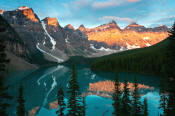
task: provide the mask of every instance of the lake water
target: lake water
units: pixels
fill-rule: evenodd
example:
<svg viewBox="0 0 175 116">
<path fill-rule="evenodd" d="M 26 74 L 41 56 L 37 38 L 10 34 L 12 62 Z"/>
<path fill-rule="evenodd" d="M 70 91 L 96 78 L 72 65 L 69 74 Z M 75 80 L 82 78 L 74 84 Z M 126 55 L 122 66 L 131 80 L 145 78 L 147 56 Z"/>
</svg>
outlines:
<svg viewBox="0 0 175 116">
<path fill-rule="evenodd" d="M 24 94 L 26 102 L 26 109 L 32 114 L 36 113 L 39 116 L 55 116 L 55 108 L 57 107 L 56 100 L 58 88 L 60 86 L 62 86 L 65 92 L 66 100 L 68 95 L 67 96 L 66 91 L 68 86 L 68 82 L 70 79 L 71 71 L 71 67 L 67 66 L 60 65 L 56 66 L 43 68 L 33 71 L 14 72 L 10 74 L 7 81 L 10 86 L 10 94 L 14 96 L 12 103 L 12 115 L 15 116 L 16 99 L 15 99 L 18 95 L 18 89 L 20 81 L 23 83 L 24 89 Z M 101 72 L 95 73 L 91 71 L 88 67 L 84 66 L 77 67 L 78 78 L 77 78 L 80 86 L 80 90 L 82 95 L 86 96 L 86 102 L 87 106 L 86 113 L 87 116 L 94 116 L 92 115 L 101 116 L 112 116 L 113 109 L 111 97 L 114 86 L 113 80 L 115 79 L 115 74 L 111 73 L 107 73 Z M 136 74 L 132 73 L 119 73 L 119 79 L 122 85 L 123 81 L 126 80 L 129 82 L 129 86 L 132 92 L 132 83 L 135 76 L 139 84 L 140 91 L 141 95 L 141 100 L 142 102 L 144 97 L 147 97 L 148 101 L 149 116 L 153 116 L 158 115 L 161 111 L 158 109 L 159 105 L 159 78 L 147 75 Z"/>
</svg>

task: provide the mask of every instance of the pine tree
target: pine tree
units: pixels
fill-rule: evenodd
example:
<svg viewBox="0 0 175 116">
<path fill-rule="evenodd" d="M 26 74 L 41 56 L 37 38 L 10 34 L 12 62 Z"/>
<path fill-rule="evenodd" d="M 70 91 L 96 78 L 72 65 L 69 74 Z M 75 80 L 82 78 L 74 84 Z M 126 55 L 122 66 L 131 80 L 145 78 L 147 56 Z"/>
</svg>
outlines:
<svg viewBox="0 0 175 116">
<path fill-rule="evenodd" d="M 170 32 L 169 30 L 170 36 L 171 37 L 173 38 L 171 39 L 175 39 L 175 23 L 174 21 L 173 27 L 172 25 Z"/>
<path fill-rule="evenodd" d="M 7 91 L 8 89 L 9 88 L 4 86 L 4 81 L 1 75 L 0 80 L 0 115 L 4 116 L 8 116 L 7 112 L 7 108 L 11 105 L 8 103 L 4 101 L 8 100 L 12 98 L 8 95 Z"/>
<path fill-rule="evenodd" d="M 80 116 L 85 116 L 86 112 L 86 108 L 85 97 L 81 97 L 82 101 L 80 102 L 83 103 L 79 105 L 82 105 L 80 107 L 81 109 Z"/>
<path fill-rule="evenodd" d="M 138 84 L 136 78 L 134 78 L 134 86 L 133 84 L 134 90 L 132 96 L 133 100 L 132 101 L 133 106 L 132 109 L 133 107 L 133 112 L 134 116 L 136 116 L 140 115 L 141 111 L 141 102 L 139 101 L 140 99 L 139 91 Z"/>
<path fill-rule="evenodd" d="M 118 79 L 118 75 L 116 75 L 115 83 L 115 87 L 113 97 L 113 101 L 114 101 L 112 105 L 113 105 L 114 110 L 114 114 L 115 116 L 119 116 L 120 114 L 120 109 L 121 111 L 120 107 L 121 109 L 120 103 L 121 105 L 121 92 L 120 83 Z"/>
<path fill-rule="evenodd" d="M 144 98 L 143 113 L 143 116 L 148 116 L 148 109 L 147 98 Z"/>
<path fill-rule="evenodd" d="M 168 77 L 165 77 L 169 79 L 168 82 L 168 97 L 167 112 L 167 116 L 174 116 L 175 114 L 175 88 L 174 90 L 175 86 L 175 70 L 174 72 L 175 66 L 175 61 L 174 63 L 175 55 L 175 43 L 174 45 L 175 41 L 175 22 L 171 29 L 170 34 L 171 32 L 170 38 L 171 42 L 170 42 L 167 50 L 166 59 L 166 66 L 165 64 L 166 73 Z"/>
<path fill-rule="evenodd" d="M 6 70 L 6 65 L 7 65 L 9 61 L 6 57 L 5 48 L 5 38 L 2 38 L 1 34 L 6 31 L 6 25 L 4 25 L 4 20 L 0 15 L 0 115 L 4 116 L 8 116 L 7 112 L 7 108 L 11 105 L 5 101 L 7 101 L 13 98 L 7 94 L 9 93 L 7 92 L 8 88 L 4 83 L 5 83 L 4 74 Z"/>
<path fill-rule="evenodd" d="M 175 85 L 175 80 L 171 80 L 170 82 L 169 80 L 169 84 L 168 88 L 169 86 L 168 91 L 168 98 L 167 111 L 167 116 L 175 116 L 175 89 L 174 91 Z"/>
<path fill-rule="evenodd" d="M 20 84 L 19 91 L 18 102 L 17 111 L 17 115 L 20 116 L 25 116 L 26 112 L 25 107 L 25 101 L 23 95 L 23 88 L 22 84 Z"/>
<path fill-rule="evenodd" d="M 81 108 L 80 110 L 80 105 L 79 101 L 80 103 L 79 96 L 79 86 L 77 80 L 77 73 L 74 65 L 72 65 L 72 73 L 71 78 L 69 82 L 68 94 L 69 93 L 70 93 L 70 97 L 68 101 L 68 115 L 71 116 L 79 116 L 80 114 Z"/>
<path fill-rule="evenodd" d="M 60 85 L 60 89 L 59 87 L 57 98 L 58 96 L 58 106 L 59 108 L 57 112 L 58 116 L 64 116 L 64 111 L 66 107 L 66 105 L 64 101 L 64 92 L 61 86 Z"/>
<path fill-rule="evenodd" d="M 130 92 L 128 87 L 128 83 L 125 79 L 124 83 L 123 96 L 121 102 L 122 102 L 121 113 L 122 116 L 130 116 L 131 114 L 131 101 L 129 97 L 130 96 Z"/>
<path fill-rule="evenodd" d="M 161 77 L 160 84 L 160 92 L 159 90 L 160 96 L 160 102 L 159 100 L 160 104 L 160 107 L 159 108 L 163 110 L 163 114 L 166 115 L 167 113 L 168 98 L 168 94 L 167 87 L 168 89 L 167 84 L 167 79 L 163 77 Z"/>
</svg>

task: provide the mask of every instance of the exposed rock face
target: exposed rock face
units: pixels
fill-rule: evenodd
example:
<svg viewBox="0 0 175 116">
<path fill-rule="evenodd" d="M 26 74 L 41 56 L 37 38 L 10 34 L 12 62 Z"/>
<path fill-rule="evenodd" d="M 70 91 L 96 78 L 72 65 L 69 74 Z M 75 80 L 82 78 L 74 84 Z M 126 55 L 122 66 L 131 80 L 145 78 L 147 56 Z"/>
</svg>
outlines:
<svg viewBox="0 0 175 116">
<path fill-rule="evenodd" d="M 41 42 L 44 38 L 48 38 L 45 33 L 41 24 L 41 22 L 38 17 L 33 11 L 31 8 L 25 7 L 21 7 L 16 10 L 12 11 L 5 11 L 2 16 L 7 20 L 7 21 L 14 29 L 18 34 L 21 39 L 22 37 L 22 39 L 24 43 L 26 48 L 28 48 L 31 59 L 28 61 L 31 63 L 42 65 L 44 65 L 45 61 L 46 62 L 48 61 L 44 60 L 43 55 L 40 51 L 37 50 L 36 45 Z M 33 17 L 34 18 L 29 18 L 30 16 Z M 29 15 L 27 15 L 27 12 L 29 14 L 31 14 Z"/>
<path fill-rule="evenodd" d="M 75 55 L 84 56 L 100 56 L 128 49 L 132 49 L 137 48 L 149 46 L 159 42 L 168 36 L 167 30 L 169 29 L 165 26 L 161 26 L 154 28 L 147 28 L 141 25 L 134 23 L 129 25 L 123 30 L 117 25 L 115 21 L 113 21 L 107 24 L 101 25 L 95 28 L 86 28 L 82 24 L 76 31 L 73 26 L 69 24 L 63 28 L 59 24 L 56 18 L 47 17 L 41 21 L 31 8 L 24 6 L 12 11 L 1 11 L 3 16 L 19 35 L 28 51 L 25 51 L 31 58 L 29 63 L 34 63 L 39 62 L 39 64 L 45 64 L 46 61 L 44 59 L 55 61 L 62 61 L 67 59 L 71 56 L 77 56 Z M 15 48 L 12 49 L 15 50 L 23 56 L 23 50 L 20 45 L 15 45 Z M 38 59 L 38 61 L 35 60 Z M 10 42 L 9 45 L 10 47 Z"/>
<path fill-rule="evenodd" d="M 89 29 L 83 28 L 85 27 L 80 27 L 79 30 L 84 34 L 88 36 L 88 40 L 91 40 L 99 42 L 103 42 L 107 44 L 109 46 L 122 46 L 128 49 L 140 48 L 150 46 L 155 44 L 163 40 L 167 37 L 168 37 L 168 32 L 166 31 L 170 30 L 165 26 L 158 27 L 152 28 L 147 28 L 141 25 L 139 25 L 135 23 L 129 25 L 125 28 L 122 31 L 115 22 L 111 22 L 111 23 L 103 25 L 100 26 L 95 28 Z"/>
<path fill-rule="evenodd" d="M 73 27 L 74 26 L 68 25 L 65 29 L 60 26 L 56 18 L 51 18 L 47 17 L 41 21 L 40 20 L 36 14 L 34 13 L 32 9 L 24 6 L 25 7 L 21 7 L 16 10 L 12 11 L 7 11 L 3 13 L 3 16 L 17 32 L 24 42 L 29 49 L 30 54 L 32 54 L 32 58 L 34 58 L 33 56 L 37 57 L 38 58 L 39 57 L 38 52 L 45 55 L 44 56 L 45 58 L 49 60 L 53 60 L 54 59 L 58 61 L 59 58 L 61 58 L 59 61 L 65 60 L 69 58 L 69 56 L 82 55 L 86 56 L 90 54 L 92 50 L 89 43 L 87 39 L 85 39 L 79 35 Z M 35 63 L 35 60 L 32 60 L 32 63 Z M 53 58 L 48 58 L 51 57 Z M 44 62 L 40 63 L 41 64 Z"/>
<path fill-rule="evenodd" d="M 68 29 L 76 31 L 75 30 L 75 28 L 70 24 L 69 24 L 65 26 L 64 29 Z"/>
<path fill-rule="evenodd" d="M 0 14 L 3 14 L 4 10 L 0 9 Z"/>
<path fill-rule="evenodd" d="M 85 26 L 83 24 L 79 26 L 78 30 L 82 31 L 83 33 L 86 29 Z"/>
<path fill-rule="evenodd" d="M 21 7 L 16 10 L 12 11 L 5 11 L 3 14 L 3 15 L 5 18 L 10 24 L 19 25 L 24 25 L 30 23 L 35 23 L 39 22 L 39 20 L 38 16 L 34 13 L 32 9 L 27 7 L 25 8 Z"/>
<path fill-rule="evenodd" d="M 9 65 L 7 66 L 9 70 L 18 70 L 16 69 L 24 70 L 28 69 L 37 68 L 33 65 L 27 62 L 31 59 L 31 56 L 29 50 L 26 46 L 23 40 L 24 39 L 21 39 L 14 29 L 0 16 L 0 28 L 4 28 L 5 30 L 4 32 L 0 32 L 0 39 L 5 39 L 6 49 L 7 56 L 10 61 Z"/>
<path fill-rule="evenodd" d="M 32 9 L 25 6 L 24 6 L 17 9 L 21 10 L 24 15 L 29 19 L 34 22 L 39 22 L 38 18 L 36 17 Z"/>
<path fill-rule="evenodd" d="M 169 30 L 169 28 L 165 25 L 161 25 L 163 26 L 159 26 L 152 29 L 153 32 L 168 32 Z"/>
<path fill-rule="evenodd" d="M 43 19 L 43 20 L 45 23 L 46 24 L 53 26 L 59 26 L 59 24 L 56 18 L 45 17 L 47 18 Z"/>
<path fill-rule="evenodd" d="M 126 27 L 125 27 L 123 31 L 133 31 L 142 32 L 147 31 L 146 27 L 145 27 L 141 25 L 135 24 L 137 23 L 133 23 L 131 24 Z"/>
</svg>

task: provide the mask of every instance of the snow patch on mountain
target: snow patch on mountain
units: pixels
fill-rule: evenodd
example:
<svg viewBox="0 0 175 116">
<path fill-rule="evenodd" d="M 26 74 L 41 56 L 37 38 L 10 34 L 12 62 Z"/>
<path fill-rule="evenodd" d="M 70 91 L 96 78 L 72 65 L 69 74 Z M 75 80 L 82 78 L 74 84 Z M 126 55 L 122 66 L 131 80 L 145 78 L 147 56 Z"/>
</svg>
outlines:
<svg viewBox="0 0 175 116">
<path fill-rule="evenodd" d="M 47 35 L 50 39 L 50 41 L 52 44 L 52 49 L 55 49 L 56 41 L 51 37 L 46 28 L 46 25 L 43 20 L 42 23 L 41 23 L 44 30 Z"/>
<path fill-rule="evenodd" d="M 47 44 L 46 43 L 44 39 L 43 45 Z"/>
<path fill-rule="evenodd" d="M 64 60 L 57 57 L 53 55 L 52 54 L 45 51 L 40 48 L 39 47 L 39 42 L 36 46 L 36 47 L 39 51 L 48 55 L 57 60 L 58 63 L 60 63 L 64 61 Z"/>
<path fill-rule="evenodd" d="M 109 48 L 104 48 L 103 46 L 100 48 L 99 49 L 95 48 L 93 44 L 90 44 L 90 48 L 95 50 L 104 51 L 114 52 L 117 51 Z"/>
<path fill-rule="evenodd" d="M 131 45 L 128 43 L 126 43 L 128 49 L 133 49 L 140 48 L 140 46 L 136 45 Z"/>
<path fill-rule="evenodd" d="M 67 40 L 69 39 L 68 36 L 68 34 L 65 40 L 66 43 L 71 43 Z"/>
<path fill-rule="evenodd" d="M 147 46 L 152 46 L 148 43 L 144 44 Z"/>
<path fill-rule="evenodd" d="M 30 8 L 26 6 L 23 6 L 18 8 L 19 10 L 23 10 L 30 9 Z"/>
<path fill-rule="evenodd" d="M 120 48 L 120 51 L 122 51 L 126 50 L 122 45 Z"/>
<path fill-rule="evenodd" d="M 149 40 L 151 38 L 149 37 L 143 37 L 144 40 Z"/>
<path fill-rule="evenodd" d="M 4 11 L 5 10 L 0 9 L 0 15 L 3 15 Z"/>
</svg>

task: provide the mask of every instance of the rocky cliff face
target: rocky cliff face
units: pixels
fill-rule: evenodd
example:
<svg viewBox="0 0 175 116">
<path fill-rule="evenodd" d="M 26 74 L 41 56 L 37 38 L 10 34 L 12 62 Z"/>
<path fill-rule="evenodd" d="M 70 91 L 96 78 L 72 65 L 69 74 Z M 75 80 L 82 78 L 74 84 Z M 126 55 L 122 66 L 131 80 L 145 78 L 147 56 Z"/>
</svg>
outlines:
<svg viewBox="0 0 175 116">
<path fill-rule="evenodd" d="M 21 7 L 16 10 L 12 11 L 5 11 L 2 16 L 6 19 L 11 26 L 16 30 L 19 35 L 23 40 L 25 44 L 29 49 L 32 57 L 33 56 L 38 57 L 38 52 L 44 54 L 45 58 L 49 60 L 59 62 L 67 59 L 71 56 L 80 55 L 86 56 L 92 53 L 90 52 L 93 51 L 90 47 L 90 45 L 87 39 L 85 39 L 79 35 L 73 27 L 73 26 L 69 25 L 64 28 L 62 28 L 56 18 L 47 17 L 41 21 L 31 8 L 24 6 L 25 7 Z"/>
<path fill-rule="evenodd" d="M 0 9 L 0 14 L 3 14 L 4 10 Z"/>
<path fill-rule="evenodd" d="M 56 18 L 47 17 L 41 21 L 31 8 L 24 6 L 12 11 L 6 11 L 0 10 L 0 12 L 2 15 L 18 34 L 19 35 L 28 51 L 24 51 L 31 57 L 30 62 L 33 63 L 39 63 L 40 65 L 45 63 L 45 59 L 56 62 L 61 62 L 68 59 L 71 56 L 77 56 L 75 55 L 84 56 L 100 56 L 124 50 L 138 48 L 150 46 L 159 42 L 164 39 L 168 36 L 168 28 L 165 26 L 161 26 L 153 28 L 147 28 L 141 25 L 135 23 L 128 25 L 125 29 L 120 29 L 120 28 L 115 21 L 93 28 L 86 28 L 82 24 L 77 30 L 70 24 L 69 24 L 63 28 L 59 24 Z M 16 45 L 16 51 L 21 52 L 20 54 L 23 54 L 20 47 Z M 10 47 L 10 42 L 9 45 Z"/>
<path fill-rule="evenodd" d="M 115 22 L 111 22 L 111 23 L 99 26 L 99 27 L 88 29 L 82 26 L 78 29 L 84 34 L 88 36 L 88 40 L 91 40 L 99 42 L 103 42 L 107 44 L 109 46 L 121 46 L 127 49 L 141 48 L 153 45 L 163 40 L 167 37 L 168 37 L 168 32 L 166 31 L 170 30 L 165 26 L 163 26 L 152 28 L 147 28 L 141 25 L 139 25 L 135 23 L 129 25 L 125 28 L 121 30 Z"/>
<path fill-rule="evenodd" d="M 32 65 L 29 63 L 28 62 L 31 58 L 31 56 L 29 52 L 29 50 L 26 46 L 23 40 L 24 39 L 21 39 L 14 29 L 1 17 L 3 16 L 0 16 L 0 26 L 1 30 L 3 27 L 4 31 L 2 32 L 0 32 L 0 39 L 4 39 L 5 41 L 7 57 L 10 61 L 7 67 L 8 67 L 9 70 L 18 70 L 16 69 L 22 70 L 34 68 L 36 68 L 36 66 Z"/>
<path fill-rule="evenodd" d="M 55 26 L 55 27 L 59 26 L 59 24 L 56 18 L 45 17 L 47 18 L 43 19 L 43 20 L 45 23 L 46 24 L 51 26 Z"/>
</svg>

